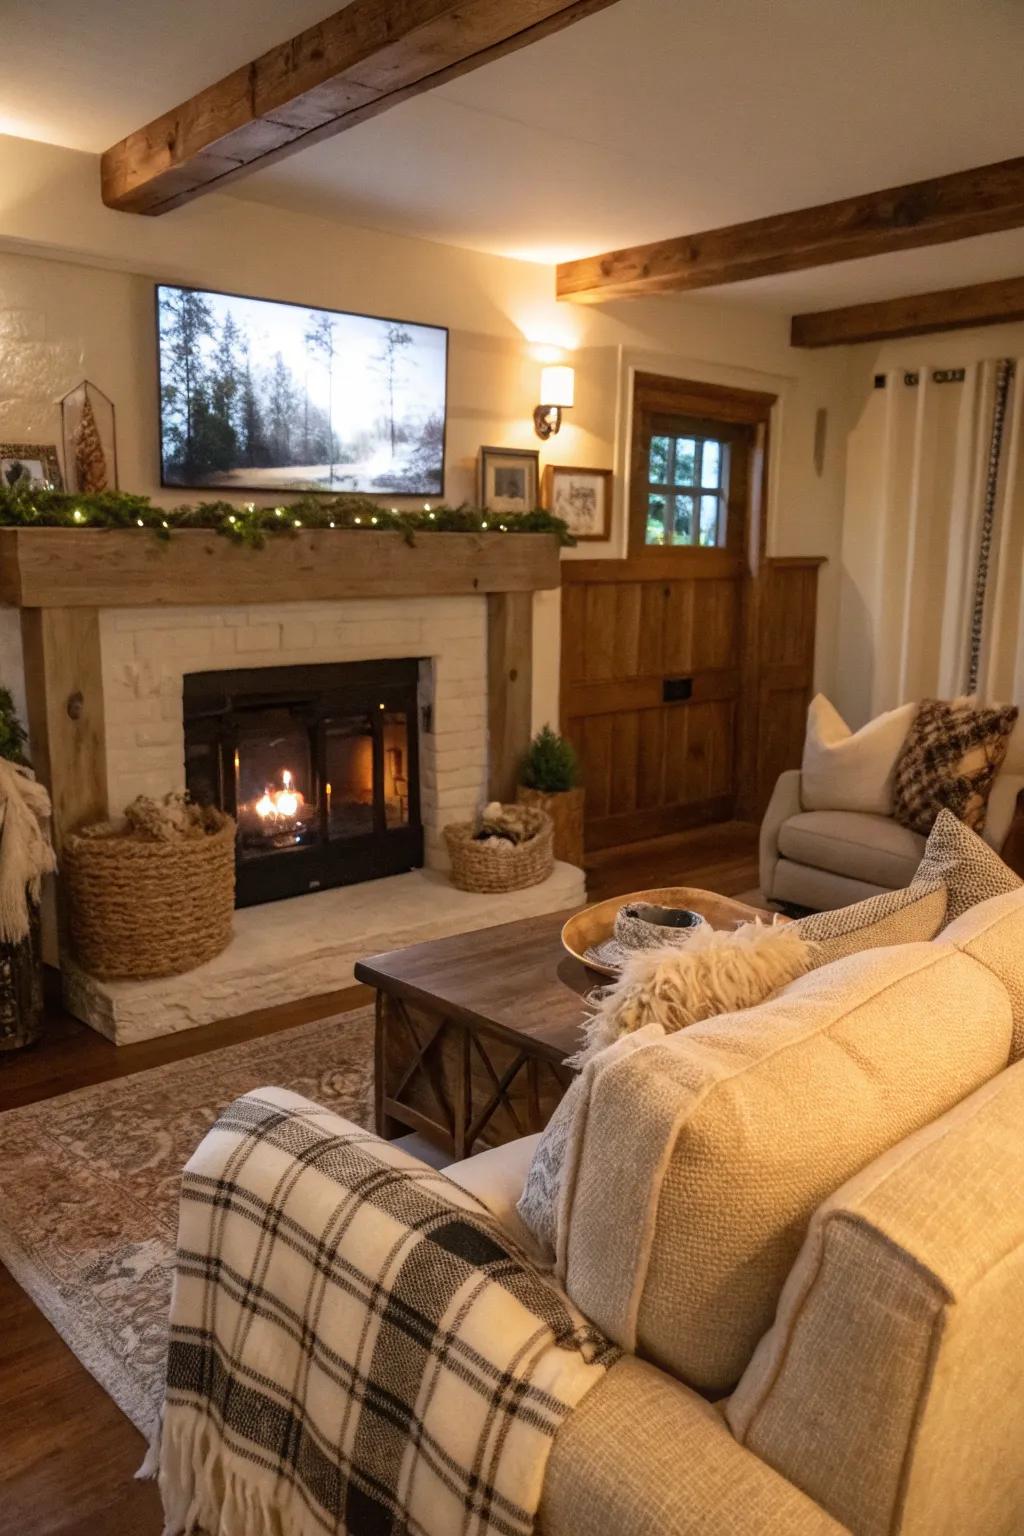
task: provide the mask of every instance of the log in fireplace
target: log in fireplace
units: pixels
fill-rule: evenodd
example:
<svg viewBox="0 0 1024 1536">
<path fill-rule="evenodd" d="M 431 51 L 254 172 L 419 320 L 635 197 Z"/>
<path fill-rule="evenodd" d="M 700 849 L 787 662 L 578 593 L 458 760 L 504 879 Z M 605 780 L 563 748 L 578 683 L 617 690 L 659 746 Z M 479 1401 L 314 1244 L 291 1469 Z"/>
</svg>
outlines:
<svg viewBox="0 0 1024 1536">
<path fill-rule="evenodd" d="M 418 746 L 418 660 L 401 660 L 259 668 L 188 674 L 184 679 L 186 785 L 194 800 L 229 811 L 238 820 L 236 905 L 242 907 L 406 871 L 423 865 Z"/>
</svg>

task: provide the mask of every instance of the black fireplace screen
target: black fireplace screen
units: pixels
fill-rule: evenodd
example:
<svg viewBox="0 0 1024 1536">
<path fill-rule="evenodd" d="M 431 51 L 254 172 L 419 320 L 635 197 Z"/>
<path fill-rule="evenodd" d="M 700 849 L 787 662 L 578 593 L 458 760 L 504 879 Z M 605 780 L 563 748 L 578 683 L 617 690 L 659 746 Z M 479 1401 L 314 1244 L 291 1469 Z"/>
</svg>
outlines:
<svg viewBox="0 0 1024 1536">
<path fill-rule="evenodd" d="M 228 810 L 237 820 L 237 906 L 243 906 L 397 873 L 423 865 L 423 841 L 419 793 L 417 707 L 418 661 L 399 660 L 236 670 L 186 675 L 184 682 L 186 784 L 194 800 Z"/>
</svg>

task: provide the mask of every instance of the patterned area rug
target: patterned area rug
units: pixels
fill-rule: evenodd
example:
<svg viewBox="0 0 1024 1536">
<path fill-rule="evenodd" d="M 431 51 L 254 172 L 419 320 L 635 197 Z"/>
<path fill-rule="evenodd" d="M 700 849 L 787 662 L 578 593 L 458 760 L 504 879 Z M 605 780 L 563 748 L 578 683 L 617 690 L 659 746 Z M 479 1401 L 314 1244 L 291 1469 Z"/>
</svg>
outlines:
<svg viewBox="0 0 1024 1536">
<path fill-rule="evenodd" d="M 288 1087 L 366 1127 L 372 1123 L 373 1009 L 366 1007 L 0 1114 L 0 1258 L 85 1366 L 143 1433 L 149 1435 L 161 1400 L 180 1170 L 222 1108 L 242 1093 L 267 1085 Z"/>
</svg>

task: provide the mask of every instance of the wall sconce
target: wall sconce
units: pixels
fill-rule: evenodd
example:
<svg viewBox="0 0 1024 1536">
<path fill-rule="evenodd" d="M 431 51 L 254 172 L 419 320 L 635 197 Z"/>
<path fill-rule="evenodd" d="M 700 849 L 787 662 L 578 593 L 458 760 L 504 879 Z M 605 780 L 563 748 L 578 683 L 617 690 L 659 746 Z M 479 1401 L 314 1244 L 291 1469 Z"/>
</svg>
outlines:
<svg viewBox="0 0 1024 1536">
<path fill-rule="evenodd" d="M 537 434 L 543 441 L 558 433 L 561 425 L 562 410 L 574 407 L 574 369 L 568 365 L 545 366 L 541 372 L 541 403 L 534 409 L 534 426 Z"/>
</svg>

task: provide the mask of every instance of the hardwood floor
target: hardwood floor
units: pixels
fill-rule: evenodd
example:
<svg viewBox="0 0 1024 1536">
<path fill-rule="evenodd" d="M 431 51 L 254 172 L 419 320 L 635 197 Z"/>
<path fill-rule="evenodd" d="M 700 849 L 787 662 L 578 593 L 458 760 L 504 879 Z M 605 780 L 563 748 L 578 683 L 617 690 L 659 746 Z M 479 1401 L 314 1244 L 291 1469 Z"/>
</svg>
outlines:
<svg viewBox="0 0 1024 1536">
<path fill-rule="evenodd" d="M 162 1523 L 156 1485 L 133 1480 L 146 1450 L 142 1437 L 88 1373 L 9 1274 L 0 1265 L 0 1536 L 158 1536 Z M 55 1006 L 50 1011 L 46 1038 L 35 1049 L 0 1060 L 0 1111 L 283 1029 L 371 1001 L 370 989 L 357 987 L 128 1047 L 117 1048 Z M 587 859 L 588 890 L 592 900 L 660 885 L 698 885 L 732 896 L 751 890 L 757 883 L 757 828 L 733 821 L 596 854 Z"/>
</svg>

